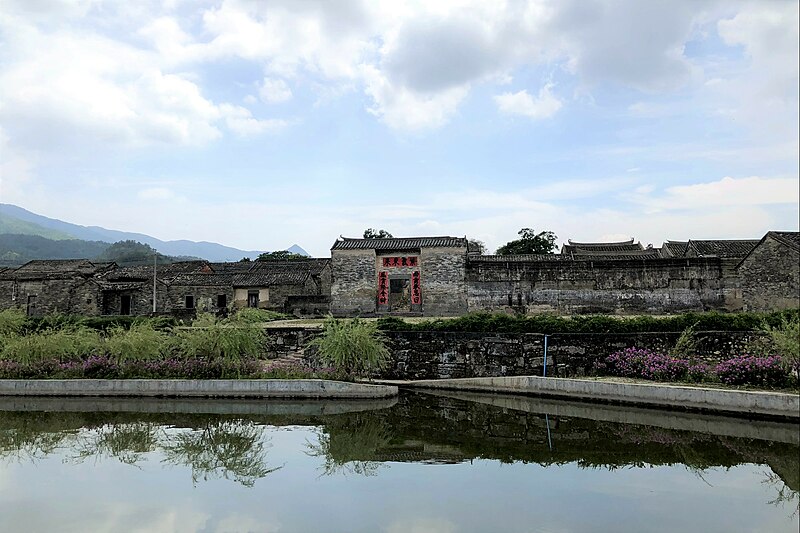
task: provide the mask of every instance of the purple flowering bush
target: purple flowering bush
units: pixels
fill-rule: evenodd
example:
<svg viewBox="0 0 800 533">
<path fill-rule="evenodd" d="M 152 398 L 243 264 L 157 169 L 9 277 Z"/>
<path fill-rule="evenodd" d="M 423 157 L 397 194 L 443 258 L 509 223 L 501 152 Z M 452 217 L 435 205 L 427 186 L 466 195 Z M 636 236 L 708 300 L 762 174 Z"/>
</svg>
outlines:
<svg viewBox="0 0 800 533">
<path fill-rule="evenodd" d="M 301 364 L 292 364 L 268 363 L 256 358 L 231 359 L 227 358 L 171 358 L 152 360 L 123 360 L 107 355 L 91 355 L 83 359 L 64 361 L 55 358 L 43 359 L 30 362 L 22 362 L 10 360 L 0 360 L 0 379 L 240 379 L 332 379 L 341 380 L 350 378 L 333 368 L 316 368 Z"/>
<path fill-rule="evenodd" d="M 757 385 L 767 387 L 783 387 L 790 383 L 791 377 L 782 364 L 781 357 L 776 355 L 763 357 L 741 355 L 723 362 L 716 366 L 716 373 L 722 383 L 730 385 Z"/>
<path fill-rule="evenodd" d="M 617 376 L 666 381 L 677 381 L 686 379 L 690 364 L 686 360 L 673 357 L 647 349 L 627 348 L 627 349 L 612 353 L 605 360 L 597 369 L 608 373 Z M 699 370 L 695 368 L 695 373 Z"/>
<path fill-rule="evenodd" d="M 797 385 L 797 381 L 793 374 L 787 371 L 781 361 L 781 357 L 776 355 L 761 357 L 746 355 L 738 356 L 714 365 L 703 363 L 694 363 L 683 357 L 674 357 L 647 349 L 629 348 L 612 353 L 595 366 L 595 371 L 600 374 L 660 381 L 719 382 L 728 385 L 748 385 L 772 388 L 777 388 Z"/>
</svg>

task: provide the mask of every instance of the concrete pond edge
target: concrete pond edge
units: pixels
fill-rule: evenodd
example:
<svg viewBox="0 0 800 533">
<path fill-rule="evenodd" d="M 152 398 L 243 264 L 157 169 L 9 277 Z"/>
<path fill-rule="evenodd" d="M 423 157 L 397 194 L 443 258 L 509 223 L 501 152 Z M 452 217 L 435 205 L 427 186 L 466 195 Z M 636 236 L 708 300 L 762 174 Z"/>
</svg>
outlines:
<svg viewBox="0 0 800 533">
<path fill-rule="evenodd" d="M 660 408 L 712 412 L 737 416 L 774 418 L 800 421 L 800 395 L 787 393 L 744 391 L 662 384 L 637 384 L 590 380 L 528 376 L 493 377 L 406 381 L 378 381 L 387 384 L 396 384 L 403 388 L 468 391 L 494 393 L 517 394 L 595 402 L 617 403 Z"/>
<path fill-rule="evenodd" d="M 340 381 L 305 379 L 288 380 L 274 379 L 216 379 L 212 380 L 168 379 L 56 379 L 52 380 L 0 380 L 0 396 L 44 396 L 83 397 L 101 396 L 140 397 L 195 397 L 218 398 L 286 398 L 309 399 L 353 399 L 386 398 L 398 395 L 398 388 L 392 385 L 344 382 Z"/>
</svg>

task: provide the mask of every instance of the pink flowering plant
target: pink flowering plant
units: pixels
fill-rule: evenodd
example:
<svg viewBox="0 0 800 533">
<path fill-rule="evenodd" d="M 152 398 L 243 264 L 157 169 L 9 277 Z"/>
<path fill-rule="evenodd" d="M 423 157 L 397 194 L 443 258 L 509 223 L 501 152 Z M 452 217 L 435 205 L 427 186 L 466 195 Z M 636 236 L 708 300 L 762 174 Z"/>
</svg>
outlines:
<svg viewBox="0 0 800 533">
<path fill-rule="evenodd" d="M 796 373 L 787 370 L 783 364 L 780 356 L 775 355 L 758 357 L 746 354 L 734 357 L 715 365 L 694 362 L 684 357 L 667 355 L 648 349 L 629 348 L 612 353 L 595 366 L 595 371 L 599 374 L 659 381 L 709 382 L 718 382 L 728 385 L 746 385 L 770 388 L 797 387 Z"/>
</svg>

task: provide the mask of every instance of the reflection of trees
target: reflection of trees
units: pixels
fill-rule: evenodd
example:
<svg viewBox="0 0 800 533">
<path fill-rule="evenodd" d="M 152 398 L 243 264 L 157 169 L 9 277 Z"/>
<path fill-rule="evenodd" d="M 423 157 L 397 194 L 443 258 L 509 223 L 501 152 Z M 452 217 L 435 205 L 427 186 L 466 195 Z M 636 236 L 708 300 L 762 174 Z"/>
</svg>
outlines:
<svg viewBox="0 0 800 533">
<path fill-rule="evenodd" d="M 768 502 L 769 504 L 782 507 L 787 506 L 792 509 L 791 516 L 800 513 L 800 492 L 791 488 L 788 484 L 784 483 L 783 479 L 775 472 L 764 472 L 765 478 L 762 483 L 774 488 L 777 492 L 776 498 Z"/>
<path fill-rule="evenodd" d="M 50 417 L 41 413 L 27 413 L 1 412 L 0 417 L 0 457 L 7 460 L 28 460 L 33 461 L 44 458 L 54 452 L 59 448 L 70 445 L 79 432 L 80 422 L 72 415 L 66 414 L 56 427 Z"/>
<path fill-rule="evenodd" d="M 139 422 L 127 423 L 107 424 L 83 433 L 77 442 L 77 460 L 82 461 L 89 457 L 101 458 L 106 457 L 113 457 L 126 464 L 135 465 L 141 458 L 143 454 L 154 451 L 159 444 L 162 431 L 158 425 L 151 422 Z"/>
<path fill-rule="evenodd" d="M 264 434 L 264 427 L 245 420 L 225 421 L 210 421 L 202 429 L 180 432 L 168 435 L 162 450 L 165 456 L 164 462 L 175 465 L 187 465 L 191 467 L 193 484 L 201 480 L 218 478 L 231 479 L 249 487 L 253 486 L 257 480 L 283 467 L 269 468 L 265 462 L 265 452 L 266 440 Z"/>
<path fill-rule="evenodd" d="M 349 414 L 333 417 L 317 435 L 317 443 L 307 443 L 307 455 L 324 458 L 323 475 L 332 475 L 336 473 L 351 473 L 368 476 L 375 475 L 383 463 L 375 460 L 379 450 L 387 447 L 391 438 L 391 434 L 385 421 L 368 413 Z"/>
</svg>

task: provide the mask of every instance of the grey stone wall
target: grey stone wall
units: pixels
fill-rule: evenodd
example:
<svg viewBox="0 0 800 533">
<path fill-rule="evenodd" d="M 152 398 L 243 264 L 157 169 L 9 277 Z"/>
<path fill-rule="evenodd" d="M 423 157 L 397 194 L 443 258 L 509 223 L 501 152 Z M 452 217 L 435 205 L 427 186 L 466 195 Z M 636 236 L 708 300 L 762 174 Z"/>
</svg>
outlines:
<svg viewBox="0 0 800 533">
<path fill-rule="evenodd" d="M 464 314 L 468 309 L 467 300 L 466 263 L 466 248 L 422 248 L 420 255 L 421 289 L 423 314 L 427 316 L 450 316 Z"/>
<path fill-rule="evenodd" d="M 5 281 L 4 286 L 3 303 L 7 303 L 9 307 L 15 307 L 26 310 L 29 296 L 36 296 L 36 304 L 31 313 L 35 316 L 40 316 L 45 314 L 79 312 L 72 309 L 72 295 L 76 287 L 83 285 L 87 280 L 79 276 L 72 277 L 55 277 L 33 280 Z M 80 309 L 85 309 L 86 304 L 82 304 Z M 88 309 L 92 309 L 91 303 Z"/>
<path fill-rule="evenodd" d="M 696 259 L 666 259 L 598 261 L 551 261 L 509 262 L 480 260 L 467 262 L 468 311 L 509 311 L 531 314 L 548 312 L 562 314 L 600 313 L 615 314 L 655 314 L 710 310 L 737 310 L 738 304 L 726 294 L 730 282 L 722 277 L 720 261 L 715 258 Z"/>
<path fill-rule="evenodd" d="M 390 365 L 380 376 L 389 379 L 432 379 L 532 375 L 544 375 L 544 334 L 461 332 L 438 332 L 386 332 L 391 354 Z M 630 347 L 645 348 L 665 353 L 673 347 L 680 336 L 679 332 L 622 334 L 578 334 L 568 333 L 547 335 L 547 375 L 563 377 L 575 377 L 591 375 L 595 364 L 614 352 Z M 746 353 L 748 344 L 764 334 L 760 332 L 697 332 L 697 346 L 696 361 L 714 364 L 731 357 Z M 306 352 L 306 344 L 320 332 L 314 329 L 284 328 L 268 330 L 271 336 L 269 355 L 274 358 L 298 353 L 313 358 L 313 354 Z"/>
<path fill-rule="evenodd" d="M 791 248 L 768 235 L 741 263 L 738 268 L 740 278 L 742 298 L 746 311 L 763 311 L 796 308 L 800 307 L 800 252 Z"/>
<path fill-rule="evenodd" d="M 212 286 L 201 286 L 193 285 L 189 286 L 173 284 L 168 286 L 164 294 L 157 294 L 157 300 L 161 298 L 161 302 L 156 301 L 160 309 L 163 305 L 164 312 L 170 312 L 174 310 L 178 310 L 185 309 L 185 296 L 192 295 L 195 301 L 195 308 L 197 312 L 204 312 L 215 313 L 220 310 L 216 307 L 217 300 L 217 295 L 225 294 L 227 298 L 227 306 L 229 310 L 233 307 L 234 299 L 234 292 L 233 287 L 216 285 Z M 147 303 L 151 302 L 148 296 Z M 151 312 L 150 308 L 145 314 Z"/>
<path fill-rule="evenodd" d="M 376 313 L 377 283 L 376 259 L 375 250 L 331 250 L 331 269 L 332 280 L 331 291 L 331 313 L 335 316 L 356 316 Z"/>
</svg>

